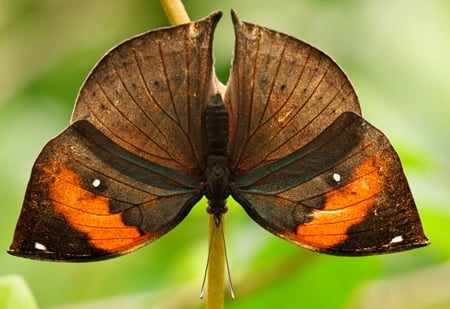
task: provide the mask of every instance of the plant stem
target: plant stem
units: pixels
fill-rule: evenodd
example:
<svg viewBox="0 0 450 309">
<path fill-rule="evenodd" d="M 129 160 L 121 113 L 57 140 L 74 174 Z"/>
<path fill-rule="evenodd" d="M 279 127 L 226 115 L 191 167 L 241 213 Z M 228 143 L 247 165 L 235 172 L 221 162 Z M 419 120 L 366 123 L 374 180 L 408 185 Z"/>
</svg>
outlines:
<svg viewBox="0 0 450 309">
<path fill-rule="evenodd" d="M 160 0 L 160 2 L 162 6 L 171 25 L 178 25 L 191 22 L 190 21 L 190 19 L 183 4 L 181 0 Z"/>
<path fill-rule="evenodd" d="M 207 273 L 206 300 L 206 309 L 220 309 L 224 308 L 224 289 L 225 277 L 224 279 L 225 271 L 225 258 L 224 241 L 222 233 L 225 222 L 225 216 L 221 216 L 221 226 L 216 227 L 213 215 L 209 215 L 209 240 L 210 246 L 209 261 Z"/>
</svg>

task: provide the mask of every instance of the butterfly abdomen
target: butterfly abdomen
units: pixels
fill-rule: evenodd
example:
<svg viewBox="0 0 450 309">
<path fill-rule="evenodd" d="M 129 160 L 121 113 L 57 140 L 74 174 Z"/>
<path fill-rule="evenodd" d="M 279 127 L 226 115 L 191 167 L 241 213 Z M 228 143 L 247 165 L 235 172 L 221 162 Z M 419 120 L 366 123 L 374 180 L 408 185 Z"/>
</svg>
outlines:
<svg viewBox="0 0 450 309">
<path fill-rule="evenodd" d="M 205 112 L 205 123 L 204 125 L 206 138 L 207 150 L 207 155 L 214 155 L 227 156 L 228 128 L 228 114 L 220 94 L 215 94 L 217 95 L 212 96 L 206 107 Z"/>
<path fill-rule="evenodd" d="M 209 101 L 205 110 L 205 115 L 204 124 L 206 140 L 206 169 L 205 171 L 206 185 L 205 195 L 208 200 L 208 212 L 214 215 L 216 225 L 220 224 L 221 215 L 226 212 L 226 199 L 229 195 L 229 176 L 230 172 L 228 166 L 227 148 L 228 136 L 228 114 L 220 94 L 215 94 Z"/>
</svg>

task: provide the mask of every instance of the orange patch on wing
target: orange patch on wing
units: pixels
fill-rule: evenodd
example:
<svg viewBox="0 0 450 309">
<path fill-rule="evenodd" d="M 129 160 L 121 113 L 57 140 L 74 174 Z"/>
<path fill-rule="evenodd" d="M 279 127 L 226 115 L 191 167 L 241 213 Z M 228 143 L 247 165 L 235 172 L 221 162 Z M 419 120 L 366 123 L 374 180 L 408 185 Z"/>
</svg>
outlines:
<svg viewBox="0 0 450 309">
<path fill-rule="evenodd" d="M 303 244 L 314 248 L 325 249 L 329 248 L 345 240 L 348 236 L 347 232 L 349 228 L 363 221 L 371 207 L 373 207 L 376 201 L 376 195 L 383 190 L 383 178 L 380 174 L 380 170 L 387 167 L 379 155 L 375 155 L 368 158 L 357 167 L 352 176 L 353 180 L 345 186 L 331 192 L 327 196 L 324 209 L 317 210 L 313 210 L 312 221 L 306 224 L 298 226 L 296 234 L 288 236 L 298 240 Z"/>
<path fill-rule="evenodd" d="M 71 227 L 76 230 L 85 233 L 88 237 L 91 245 L 97 248 L 111 252 L 119 252 L 133 244 L 142 237 L 137 227 L 124 225 L 121 213 L 111 214 L 109 209 L 108 198 L 93 193 L 86 190 L 81 187 L 81 181 L 80 177 L 64 165 L 54 163 L 51 167 L 44 169 L 48 177 L 52 179 L 49 183 L 49 196 L 53 202 L 55 212 L 63 215 Z"/>
</svg>

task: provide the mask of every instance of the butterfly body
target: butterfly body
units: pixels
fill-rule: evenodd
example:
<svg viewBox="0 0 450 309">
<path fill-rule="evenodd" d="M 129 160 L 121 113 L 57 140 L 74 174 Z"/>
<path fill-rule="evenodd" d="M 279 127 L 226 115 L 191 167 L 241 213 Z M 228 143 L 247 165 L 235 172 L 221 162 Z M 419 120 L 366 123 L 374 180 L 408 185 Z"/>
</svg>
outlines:
<svg viewBox="0 0 450 309">
<path fill-rule="evenodd" d="M 101 59 L 83 84 L 76 102 L 70 125 L 44 147 L 34 164 L 21 212 L 9 253 L 29 258 L 79 262 L 106 259 L 133 251 L 164 235 L 184 219 L 195 204 L 205 195 L 208 200 L 208 212 L 213 214 L 217 226 L 226 210 L 226 199 L 231 195 L 257 223 L 270 232 L 295 244 L 320 252 L 338 255 L 366 255 L 401 251 L 428 245 L 418 213 L 398 156 L 384 134 L 362 118 L 358 99 L 347 77 L 332 59 L 307 43 L 281 33 L 239 20 L 232 12 L 236 38 L 234 58 L 229 80 L 223 92 L 214 74 L 212 52 L 213 32 L 222 13 L 217 12 L 198 22 L 148 32 L 130 39 L 114 48 Z"/>
<path fill-rule="evenodd" d="M 205 195 L 208 200 L 208 213 L 212 214 L 216 225 L 219 226 L 221 216 L 227 211 L 226 204 L 226 200 L 230 194 L 229 181 L 230 171 L 228 165 L 228 153 L 227 149 L 228 137 L 228 113 L 222 100 L 220 94 L 216 94 L 211 99 L 205 109 L 205 121 L 206 151 L 206 165 L 205 174 L 206 184 Z"/>
</svg>

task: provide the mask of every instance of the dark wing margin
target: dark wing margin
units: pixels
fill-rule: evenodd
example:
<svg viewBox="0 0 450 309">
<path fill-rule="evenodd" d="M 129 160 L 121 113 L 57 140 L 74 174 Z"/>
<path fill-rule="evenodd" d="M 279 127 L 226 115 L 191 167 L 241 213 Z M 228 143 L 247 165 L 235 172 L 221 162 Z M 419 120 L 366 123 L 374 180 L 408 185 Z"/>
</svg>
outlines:
<svg viewBox="0 0 450 309">
<path fill-rule="evenodd" d="M 237 176 L 252 169 L 280 159 L 304 146 L 324 130 L 342 113 L 348 111 L 361 114 L 357 96 L 347 77 L 332 59 L 319 50 L 304 42 L 290 36 L 256 25 L 240 21 L 233 11 L 232 13 L 236 38 L 233 64 L 225 95 L 225 102 L 230 114 L 229 150 L 232 169 Z"/>
<path fill-rule="evenodd" d="M 46 145 L 35 163 L 12 244 L 9 250 L 10 254 L 37 259 L 79 262 L 104 259 L 130 252 L 158 238 L 176 226 L 202 196 L 198 179 L 182 172 L 158 165 L 135 155 L 117 145 L 87 121 L 77 121 Z"/>
<path fill-rule="evenodd" d="M 356 256 L 400 251 L 428 245 L 428 241 L 423 231 L 418 213 L 398 156 L 385 136 L 378 130 L 356 114 L 348 112 L 338 117 L 329 127 L 302 148 L 284 158 L 251 171 L 236 178 L 232 188 L 232 197 L 240 203 L 251 217 L 263 227 L 276 235 L 296 244 L 314 250 L 330 254 Z"/>
<path fill-rule="evenodd" d="M 221 16 L 221 12 L 216 12 L 199 21 L 168 28 L 157 29 L 132 38 L 116 46 L 100 60 L 84 83 L 78 96 L 71 121 L 87 120 L 117 144 L 123 148 L 153 162 L 189 173 L 198 173 L 202 168 L 204 152 L 202 142 L 201 127 L 204 109 L 208 100 L 216 91 L 216 79 L 213 68 L 212 45 L 215 27 Z"/>
</svg>

